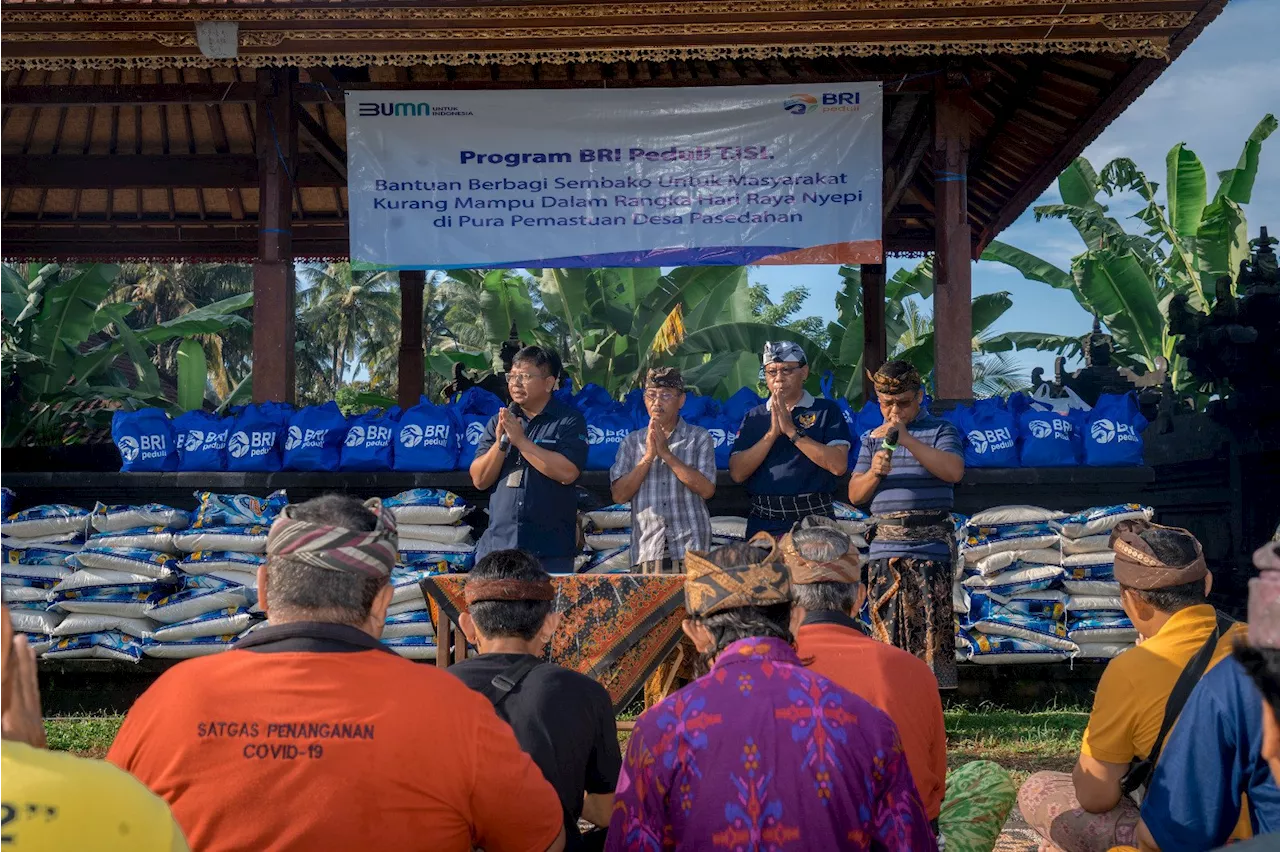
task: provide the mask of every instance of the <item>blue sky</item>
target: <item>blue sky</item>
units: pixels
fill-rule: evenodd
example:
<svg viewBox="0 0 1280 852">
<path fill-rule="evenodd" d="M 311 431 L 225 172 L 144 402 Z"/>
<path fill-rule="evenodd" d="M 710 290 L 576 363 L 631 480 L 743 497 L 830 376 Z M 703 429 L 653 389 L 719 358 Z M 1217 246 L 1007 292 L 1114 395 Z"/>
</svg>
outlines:
<svg viewBox="0 0 1280 852">
<path fill-rule="evenodd" d="M 1232 0 L 1224 11 L 1130 108 L 1113 122 L 1084 153 L 1097 169 L 1115 157 L 1131 157 L 1163 191 L 1166 152 L 1182 141 L 1201 158 L 1208 175 L 1210 194 L 1216 186 L 1216 172 L 1235 166 L 1245 139 L 1266 112 L 1280 113 L 1280 75 L 1275 74 L 1276 33 L 1280 31 L 1280 3 L 1275 0 Z M 994 327 L 995 331 L 1020 330 L 1079 335 L 1088 331 L 1091 320 L 1068 293 L 1023 279 L 1017 272 L 1000 264 L 977 262 L 973 269 L 973 294 L 1010 291 L 1014 305 Z M 766 285 L 774 298 L 796 285 L 809 287 L 810 295 L 802 314 L 834 317 L 834 298 L 840 282 L 836 267 L 829 266 L 753 267 L 750 278 Z M 1083 246 L 1073 228 L 1065 222 L 1036 222 L 1030 208 L 998 238 L 1033 253 L 1065 269 Z M 1246 208 L 1252 238 L 1260 225 L 1268 225 L 1272 234 L 1280 234 L 1280 133 L 1265 142 L 1252 201 Z M 1052 369 L 1052 354 L 1018 353 L 1028 372 L 1037 364 Z M 1115 197 L 1108 202 L 1114 212 L 1127 214 L 1138 208 L 1134 198 Z M 1055 184 L 1035 204 L 1060 202 Z M 918 261 L 890 259 L 889 273 Z"/>
</svg>

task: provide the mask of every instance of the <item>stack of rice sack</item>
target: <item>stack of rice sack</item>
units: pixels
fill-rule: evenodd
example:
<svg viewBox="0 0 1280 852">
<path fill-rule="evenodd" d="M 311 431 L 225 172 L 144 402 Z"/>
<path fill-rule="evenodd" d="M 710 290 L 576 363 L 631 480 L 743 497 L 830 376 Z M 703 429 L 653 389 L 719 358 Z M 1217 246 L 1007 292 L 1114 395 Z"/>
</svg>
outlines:
<svg viewBox="0 0 1280 852">
<path fill-rule="evenodd" d="M 175 589 L 150 605 L 146 615 L 160 623 L 142 649 L 147 656 L 168 659 L 185 659 L 227 650 L 237 638 L 263 619 L 257 596 L 257 570 L 264 562 L 269 526 L 288 501 L 285 491 L 277 491 L 265 498 L 197 491 L 199 506 L 190 528 L 174 533 L 175 548 L 182 553 Z"/>
<path fill-rule="evenodd" d="M 1064 575 L 1062 585 L 1068 597 L 1065 604 L 1068 636 L 1079 648 L 1079 658 L 1110 659 L 1135 643 L 1138 636 L 1132 623 L 1124 613 L 1120 601 L 1120 588 L 1114 577 L 1114 555 L 1109 543 L 1112 530 L 1123 520 L 1152 519 L 1152 509 L 1133 503 L 1088 509 L 1060 520 L 1059 525 Z"/>
<path fill-rule="evenodd" d="M 713 548 L 735 543 L 745 542 L 748 518 L 740 516 L 712 516 L 711 521 L 712 535 L 712 544 Z"/>
<path fill-rule="evenodd" d="M 425 598 L 420 585 L 422 578 L 436 574 L 466 572 L 473 568 L 475 547 L 471 527 L 463 522 L 471 507 L 456 494 L 442 489 L 419 488 L 403 492 L 382 502 L 395 513 L 399 538 L 399 562 L 392 573 L 393 596 L 382 638 L 383 643 L 401 656 L 412 659 L 436 659 L 436 644 Z"/>
<path fill-rule="evenodd" d="M 851 538 L 853 544 L 857 548 L 864 563 L 869 556 L 869 544 L 866 537 L 868 532 L 871 518 L 869 514 L 848 503 L 836 501 L 833 506 L 836 525 Z"/>
<path fill-rule="evenodd" d="M 73 573 L 64 561 L 83 547 L 90 513 L 83 508 L 61 504 L 39 506 L 6 516 L 0 532 L 3 537 L 3 563 L 0 567 L 4 603 L 9 606 L 14 629 L 26 635 L 27 642 L 39 653 L 44 653 L 54 642 L 53 633 L 64 617 L 63 611 L 50 609 L 55 587 Z"/>
<path fill-rule="evenodd" d="M 1064 575 L 1056 523 L 1064 514 L 1032 506 L 1004 506 L 977 513 L 966 521 L 959 554 L 963 560 L 964 605 L 957 608 L 961 620 L 957 638 L 958 657 L 977 663 L 1048 662 L 1064 660 L 1077 650 L 1068 636 L 1065 614 L 1066 596 L 1059 585 Z"/>
<path fill-rule="evenodd" d="M 82 551 L 67 557 L 66 564 L 74 572 L 55 587 L 52 605 L 66 615 L 54 631 L 55 643 L 44 655 L 50 659 L 105 659 L 138 661 L 159 623 L 147 615 L 151 606 L 177 588 L 179 557 L 174 542 L 174 532 L 188 527 L 189 513 L 162 504 L 147 504 L 138 506 L 97 504 L 90 517 L 91 535 Z"/>
<path fill-rule="evenodd" d="M 619 503 L 583 513 L 581 519 L 584 536 L 584 550 L 575 560 L 575 568 L 578 573 L 629 573 L 632 569 L 631 540 L 631 503 Z"/>
</svg>

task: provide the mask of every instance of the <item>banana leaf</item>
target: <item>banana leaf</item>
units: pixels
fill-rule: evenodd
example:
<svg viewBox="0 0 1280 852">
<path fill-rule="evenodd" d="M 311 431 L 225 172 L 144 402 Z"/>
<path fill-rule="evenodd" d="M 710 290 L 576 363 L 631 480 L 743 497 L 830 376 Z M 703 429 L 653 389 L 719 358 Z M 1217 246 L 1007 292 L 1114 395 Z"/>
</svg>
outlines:
<svg viewBox="0 0 1280 852">
<path fill-rule="evenodd" d="M 788 340 L 800 344 L 809 359 L 811 381 L 816 384 L 817 378 L 829 370 L 834 371 L 835 365 L 821 348 L 804 334 L 784 327 L 750 322 L 731 322 L 711 326 L 687 335 L 677 354 L 691 355 L 709 353 L 713 354 L 735 352 L 752 357 L 757 377 L 760 363 L 759 356 L 766 342 Z"/>
<path fill-rule="evenodd" d="M 1182 143 L 1178 143 L 1168 153 L 1166 158 L 1167 180 L 1166 188 L 1170 225 L 1176 234 L 1183 237 L 1194 237 L 1198 233 L 1207 195 L 1207 187 L 1204 167 L 1197 156 Z"/>
<path fill-rule="evenodd" d="M 993 240 L 982 254 L 980 260 L 998 262 L 1012 267 L 1029 280 L 1042 282 L 1054 288 L 1068 290 L 1078 295 L 1078 291 L 1072 278 L 1069 274 L 1050 263 L 1028 252 L 997 240 Z"/>
<path fill-rule="evenodd" d="M 182 341 L 177 350 L 177 406 L 183 411 L 202 410 L 208 378 L 208 367 L 204 348 L 198 340 L 188 339 Z"/>
<path fill-rule="evenodd" d="M 135 332 L 126 325 L 122 325 L 118 328 L 119 340 L 132 363 L 135 369 L 138 392 L 144 396 L 153 396 L 157 397 L 161 395 L 161 386 L 158 372 L 148 356 L 141 342 Z"/>
<path fill-rule="evenodd" d="M 23 368 L 25 393 L 37 399 L 61 389 L 71 377 L 80 347 L 93 332 L 95 317 L 100 303 L 105 299 L 118 272 L 118 266 L 111 264 L 94 264 L 78 270 L 74 276 L 47 287 L 38 313 L 33 317 L 30 338 L 25 349 L 50 366 L 37 368 L 30 366 Z"/>
<path fill-rule="evenodd" d="M 1163 354 L 1162 339 L 1166 320 L 1160 310 L 1154 286 L 1134 254 L 1117 255 L 1103 251 L 1086 253 L 1077 257 L 1073 263 L 1073 275 L 1086 303 L 1095 310 L 1120 345 L 1153 367 L 1155 358 Z"/>
<path fill-rule="evenodd" d="M 1207 293 L 1215 293 L 1217 278 L 1228 275 L 1234 283 L 1238 275 L 1241 262 L 1249 257 L 1249 240 L 1247 224 L 1244 212 L 1235 201 L 1224 195 L 1215 199 L 1205 210 L 1205 214 L 1196 243 L 1199 264 L 1200 286 Z M 1193 302 L 1189 303 L 1193 309 L 1203 311 L 1207 307 L 1202 303 L 1198 305 Z"/>
<path fill-rule="evenodd" d="M 536 323 L 536 316 L 525 280 L 507 270 L 496 269 L 486 273 L 482 281 L 479 302 L 483 312 L 487 338 L 492 345 L 499 345 L 508 339 L 513 322 L 517 326 L 520 339 L 527 343 L 533 342 L 533 334 Z"/>
<path fill-rule="evenodd" d="M 1247 140 L 1236 167 L 1217 173 L 1220 183 L 1215 195 L 1215 201 L 1225 197 L 1239 205 L 1249 203 L 1256 177 L 1262 144 L 1269 136 L 1277 130 L 1278 124 L 1276 117 L 1268 113 L 1254 128 Z"/>
<path fill-rule="evenodd" d="M 200 334 L 216 334 L 234 327 L 247 328 L 251 326 L 248 318 L 236 315 L 254 304 L 254 294 L 250 292 L 229 297 L 196 309 L 147 329 L 138 331 L 138 336 L 142 341 L 153 344 L 160 343 L 176 338 Z"/>
</svg>

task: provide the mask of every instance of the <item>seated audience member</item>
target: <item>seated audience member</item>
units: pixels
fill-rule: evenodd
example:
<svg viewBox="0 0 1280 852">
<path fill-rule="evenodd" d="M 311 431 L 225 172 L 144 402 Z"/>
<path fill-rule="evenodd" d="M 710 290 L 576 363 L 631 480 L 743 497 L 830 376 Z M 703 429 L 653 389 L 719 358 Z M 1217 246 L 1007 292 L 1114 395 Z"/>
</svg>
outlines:
<svg viewBox="0 0 1280 852">
<path fill-rule="evenodd" d="M 686 554 L 686 606 L 690 616 L 682 625 L 711 671 L 644 712 L 636 723 L 623 764 L 606 848 L 612 850 L 696 849 L 934 850 L 937 844 L 914 784 L 894 725 L 885 714 L 851 692 L 805 668 L 793 645 L 801 611 L 791 605 L 789 583 L 772 537 L 762 532 L 749 543 Z"/>
<path fill-rule="evenodd" d="M 539 659 L 561 620 L 553 608 L 555 593 L 551 579 L 534 556 L 521 550 L 498 550 L 483 557 L 469 574 L 464 590 L 467 608 L 459 620 L 467 639 L 479 649 L 481 655 L 452 666 L 447 670 L 493 703 L 499 716 L 512 726 L 517 740 L 557 791 L 564 814 L 567 850 L 602 848 L 604 831 L 593 832 L 585 843 L 578 830 L 579 816 L 601 827 L 608 826 L 621 760 L 612 701 L 604 687 L 587 676 Z"/>
<path fill-rule="evenodd" d="M 885 712 L 896 724 L 915 784 L 936 832 L 943 834 L 949 852 L 991 852 L 1014 802 L 1017 790 L 1008 772 L 991 761 L 973 761 L 947 774 L 946 735 L 938 684 L 930 665 L 908 652 L 866 636 L 851 615 L 860 610 L 867 594 L 861 580 L 860 558 L 850 539 L 826 518 L 808 518 L 780 540 L 779 547 L 792 584 L 792 599 L 805 613 L 796 637 L 799 657 L 809 662 L 809 669 L 827 677 Z"/>
<path fill-rule="evenodd" d="M 166 803 L 131 776 L 106 762 L 81 758 L 47 750 L 37 682 L 36 655 L 22 636 L 15 637 L 7 606 L 0 609 L 2 640 L 0 670 L 3 710 L 3 739 L 0 743 L 0 773 L 3 777 L 4 848 L 19 850 L 84 850 L 88 852 L 186 852 L 188 846 Z"/>
<path fill-rule="evenodd" d="M 1114 575 L 1121 588 L 1122 605 L 1143 641 L 1109 662 L 1100 681 L 1076 766 L 1071 774 L 1044 772 L 1033 774 L 1019 790 L 1018 803 L 1023 816 L 1038 833 L 1066 852 L 1090 852 L 1134 844 L 1139 812 L 1134 800 L 1122 792 L 1121 781 L 1133 760 L 1159 757 L 1152 754 L 1164 719 L 1167 700 L 1185 667 L 1207 643 L 1214 643 L 1210 667 L 1228 655 L 1235 640 L 1245 635 L 1244 625 L 1234 624 L 1219 635 L 1218 615 L 1206 599 L 1212 582 L 1199 542 L 1186 530 L 1141 522 L 1125 522 L 1112 533 L 1111 542 L 1115 555 Z"/>
<path fill-rule="evenodd" d="M 392 592 L 388 580 L 399 551 L 394 516 L 375 499 L 363 504 L 346 496 L 330 495 L 285 508 L 269 530 L 266 564 L 258 570 L 258 589 L 270 622 L 222 654 L 184 661 L 165 672 L 133 705 L 107 757 L 169 802 L 192 847 L 201 851 L 413 849 L 502 852 L 559 852 L 565 840 L 556 793 L 488 702 L 443 670 L 402 660 L 379 642 Z"/>
<path fill-rule="evenodd" d="M 1272 834 L 1269 848 L 1280 848 L 1280 802 L 1280 787 L 1276 787 L 1276 770 L 1280 768 L 1280 732 L 1276 712 L 1280 707 L 1280 626 L 1280 547 L 1271 543 L 1255 553 L 1254 562 L 1261 574 L 1249 583 L 1248 644 L 1238 643 L 1231 659 L 1224 660 L 1198 683 L 1163 749 L 1142 803 L 1138 837 L 1140 849 L 1164 852 L 1197 852 L 1224 844 L 1233 837 Z"/>
</svg>

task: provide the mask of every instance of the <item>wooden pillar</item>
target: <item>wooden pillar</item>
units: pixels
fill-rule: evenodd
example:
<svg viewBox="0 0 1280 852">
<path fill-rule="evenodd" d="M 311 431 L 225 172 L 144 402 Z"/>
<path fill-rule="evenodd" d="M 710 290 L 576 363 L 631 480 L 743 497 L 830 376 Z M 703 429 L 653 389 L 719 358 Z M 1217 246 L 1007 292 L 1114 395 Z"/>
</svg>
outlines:
<svg viewBox="0 0 1280 852">
<path fill-rule="evenodd" d="M 865 371 L 875 372 L 887 359 L 887 335 L 885 323 L 885 299 L 886 267 L 882 264 L 863 264 L 859 269 L 862 289 L 864 334 L 863 361 L 864 372 L 862 378 L 863 396 L 864 402 L 874 398 L 874 386 Z"/>
<path fill-rule="evenodd" d="M 403 410 L 416 405 L 424 389 L 424 379 L 423 302 L 424 298 L 425 272 L 420 270 L 404 270 L 399 273 L 401 300 L 401 338 L 398 367 L 398 402 Z"/>
<path fill-rule="evenodd" d="M 958 81 L 940 77 L 935 92 L 934 150 L 933 154 L 936 218 L 936 237 L 934 307 L 935 396 L 948 400 L 967 400 L 972 398 L 972 335 L 971 232 L 967 208 L 967 172 L 971 115 L 968 109 L 969 93 Z"/>
<path fill-rule="evenodd" d="M 253 267 L 254 293 L 253 361 L 253 398 L 255 402 L 280 401 L 295 402 L 295 279 L 291 232 L 293 175 L 298 153 L 297 115 L 293 95 L 298 70 L 292 68 L 259 68 L 256 73 L 257 82 L 255 124 L 259 187 L 259 255 Z"/>
</svg>

